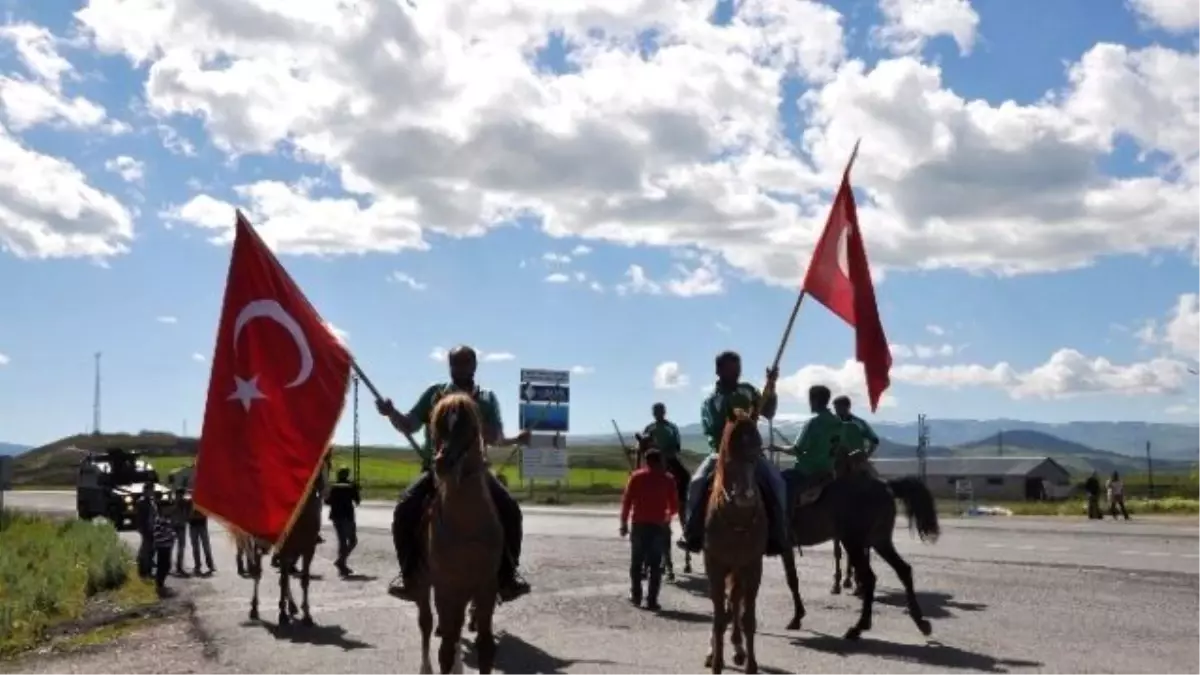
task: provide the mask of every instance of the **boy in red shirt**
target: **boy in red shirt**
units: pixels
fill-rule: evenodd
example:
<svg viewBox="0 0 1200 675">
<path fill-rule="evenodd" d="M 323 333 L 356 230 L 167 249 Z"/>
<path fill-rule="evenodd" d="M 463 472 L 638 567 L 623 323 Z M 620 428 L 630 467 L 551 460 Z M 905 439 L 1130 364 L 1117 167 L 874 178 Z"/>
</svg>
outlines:
<svg viewBox="0 0 1200 675">
<path fill-rule="evenodd" d="M 631 589 L 630 600 L 635 605 L 641 605 L 642 598 L 641 572 L 646 565 L 650 572 L 645 607 L 653 611 L 659 610 L 658 597 L 661 581 L 664 550 L 669 544 L 666 526 L 678 511 L 678 499 L 676 485 L 672 476 L 665 469 L 660 449 L 651 446 L 645 453 L 645 466 L 632 473 L 625 488 L 622 501 L 620 533 L 622 537 L 631 535 Z M 633 529 L 630 533 L 629 524 L 632 511 Z"/>
</svg>

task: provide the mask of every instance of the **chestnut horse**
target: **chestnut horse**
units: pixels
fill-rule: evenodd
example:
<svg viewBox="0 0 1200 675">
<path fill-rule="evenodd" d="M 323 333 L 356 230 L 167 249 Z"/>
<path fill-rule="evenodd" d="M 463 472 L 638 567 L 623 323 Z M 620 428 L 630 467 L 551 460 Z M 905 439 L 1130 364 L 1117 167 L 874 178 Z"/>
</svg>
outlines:
<svg viewBox="0 0 1200 675">
<path fill-rule="evenodd" d="M 497 599 L 499 569 L 503 552 L 503 530 L 487 484 L 481 412 L 472 397 L 455 391 L 442 396 L 432 412 L 429 427 L 435 452 L 434 475 L 436 493 L 421 522 L 423 560 L 418 573 L 418 620 L 421 633 L 421 673 L 431 672 L 430 646 L 434 625 L 433 609 L 436 608 L 440 642 L 438 657 L 441 673 L 449 673 L 455 667 L 469 604 L 473 610 L 473 622 L 477 631 L 475 643 L 479 673 L 492 673 L 496 649 L 493 620 Z"/>
<path fill-rule="evenodd" d="M 756 617 L 756 601 L 762 578 L 763 560 L 767 547 L 768 529 L 767 511 L 757 483 L 756 464 L 761 453 L 762 440 L 753 415 L 742 409 L 735 409 L 733 419 L 726 424 L 719 450 L 707 512 L 705 527 L 704 563 L 714 612 L 710 648 L 705 665 L 714 673 L 722 672 L 724 665 L 724 636 L 727 625 L 732 622 L 733 663 L 739 666 L 745 665 L 745 673 L 756 673 L 758 669 L 755 647 Z"/>
</svg>

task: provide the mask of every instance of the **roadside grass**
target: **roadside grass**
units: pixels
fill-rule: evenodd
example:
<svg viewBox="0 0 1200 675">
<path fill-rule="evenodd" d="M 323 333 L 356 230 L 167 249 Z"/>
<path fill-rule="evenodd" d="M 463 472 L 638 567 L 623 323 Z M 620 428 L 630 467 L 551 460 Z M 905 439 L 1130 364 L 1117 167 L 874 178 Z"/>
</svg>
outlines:
<svg viewBox="0 0 1200 675">
<path fill-rule="evenodd" d="M 30 648 L 39 643 L 56 627 L 84 617 L 92 603 L 102 601 L 106 606 L 127 609 L 154 604 L 157 598 L 153 585 L 138 578 L 132 554 L 109 524 L 55 519 L 5 510 L 0 515 L 0 658 L 5 658 Z"/>
</svg>

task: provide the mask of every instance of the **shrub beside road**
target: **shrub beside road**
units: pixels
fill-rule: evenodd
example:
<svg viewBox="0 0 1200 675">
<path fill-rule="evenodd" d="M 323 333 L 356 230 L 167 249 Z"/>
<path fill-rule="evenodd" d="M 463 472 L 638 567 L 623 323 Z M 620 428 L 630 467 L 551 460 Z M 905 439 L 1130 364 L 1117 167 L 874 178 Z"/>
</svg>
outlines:
<svg viewBox="0 0 1200 675">
<path fill-rule="evenodd" d="M 102 603 L 106 612 L 125 610 L 157 602 L 154 586 L 138 578 L 132 554 L 109 524 L 56 519 L 5 511 L 0 513 L 0 659 L 32 647 L 58 626 L 83 618 L 92 607 Z"/>
</svg>

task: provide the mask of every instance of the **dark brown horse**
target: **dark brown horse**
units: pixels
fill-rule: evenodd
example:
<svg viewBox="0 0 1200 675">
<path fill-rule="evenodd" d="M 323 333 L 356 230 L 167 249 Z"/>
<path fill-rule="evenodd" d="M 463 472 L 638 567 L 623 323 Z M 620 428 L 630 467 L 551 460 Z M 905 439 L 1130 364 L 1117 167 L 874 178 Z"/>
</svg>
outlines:
<svg viewBox="0 0 1200 675">
<path fill-rule="evenodd" d="M 758 669 L 755 646 L 757 596 L 760 587 L 769 526 L 764 499 L 757 483 L 756 466 L 760 456 L 762 440 L 755 419 L 746 411 L 739 409 L 725 427 L 714 472 L 705 525 L 704 562 L 714 614 L 709 653 L 705 665 L 714 673 L 721 673 L 724 667 L 724 634 L 729 622 L 733 624 L 734 665 L 745 665 L 745 673 L 756 673 Z"/>
<path fill-rule="evenodd" d="M 418 617 L 421 634 L 421 673 L 431 672 L 430 647 L 436 608 L 440 641 L 438 656 L 441 673 L 449 673 L 456 666 L 468 605 L 472 606 L 477 636 L 475 641 L 479 673 L 491 673 L 494 663 L 496 646 L 492 621 L 497 601 L 499 567 L 503 553 L 503 530 L 487 484 L 481 412 L 471 396 L 457 392 L 442 396 L 433 410 L 429 426 L 435 451 L 434 470 L 436 496 L 422 520 L 423 558 L 419 572 Z"/>
<path fill-rule="evenodd" d="M 813 546 L 836 539 L 844 546 L 850 564 L 862 586 L 862 608 L 859 620 L 844 636 L 848 639 L 856 639 L 872 626 L 872 611 L 876 578 L 867 553 L 871 548 L 895 570 L 905 589 L 909 614 L 922 634 L 929 635 L 932 629 L 922 612 L 914 591 L 911 566 L 898 554 L 893 541 L 897 499 L 903 502 L 910 523 L 922 541 L 935 542 L 940 532 L 934 500 L 927 487 L 916 478 L 906 478 L 884 482 L 865 474 L 851 474 L 837 477 L 812 501 L 812 490 L 796 495 L 793 503 L 792 536 L 795 546 Z M 797 630 L 805 614 L 802 602 L 788 627 Z M 793 587 L 795 576 L 788 575 L 789 589 L 798 597 L 798 584 Z"/>
<path fill-rule="evenodd" d="M 302 612 L 301 625 L 313 626 L 309 602 L 309 589 L 311 578 L 311 566 L 315 553 L 320 527 L 320 517 L 322 498 L 326 485 L 323 475 L 319 474 L 314 485 L 282 544 L 278 548 L 280 584 L 278 623 L 281 627 L 289 625 L 294 617 Z M 262 559 L 270 550 L 270 545 L 240 532 L 233 535 L 240 556 L 245 556 L 247 571 L 254 581 L 249 618 L 254 621 L 259 620 L 259 588 L 263 571 Z M 290 580 L 298 561 L 302 595 L 302 601 L 298 609 L 291 591 Z"/>
</svg>

